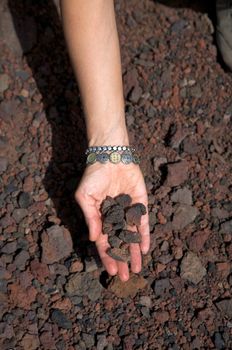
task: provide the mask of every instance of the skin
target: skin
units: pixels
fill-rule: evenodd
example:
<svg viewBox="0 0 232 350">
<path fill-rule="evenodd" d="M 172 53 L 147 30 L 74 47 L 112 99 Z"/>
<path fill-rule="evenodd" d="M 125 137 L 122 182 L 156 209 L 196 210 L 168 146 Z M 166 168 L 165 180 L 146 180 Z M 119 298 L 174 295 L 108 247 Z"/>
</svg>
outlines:
<svg viewBox="0 0 232 350">
<path fill-rule="evenodd" d="M 60 0 L 64 32 L 73 68 L 78 82 L 85 114 L 88 142 L 88 146 L 109 145 L 130 145 L 125 120 L 123 90 L 119 42 L 116 24 L 113 0 Z M 134 202 L 142 202 L 147 208 L 147 193 L 142 173 L 138 165 L 132 164 L 125 165 L 121 163 L 117 164 L 102 164 L 98 163 L 87 166 L 80 183 L 75 193 L 75 198 L 82 209 L 89 229 L 89 239 L 95 243 L 102 261 L 109 275 L 118 275 L 121 280 L 125 281 L 129 279 L 129 269 L 127 263 L 117 262 L 105 253 L 108 247 L 107 236 L 102 233 L 102 226 L 99 208 L 106 195 L 115 196 L 121 193 L 129 193 Z M 131 271 L 137 273 L 141 271 L 141 251 L 144 255 L 149 251 L 150 240 L 148 218 L 148 213 L 142 217 L 141 225 L 137 228 L 141 234 L 142 238 L 141 244 L 130 244 L 131 264 Z"/>
</svg>

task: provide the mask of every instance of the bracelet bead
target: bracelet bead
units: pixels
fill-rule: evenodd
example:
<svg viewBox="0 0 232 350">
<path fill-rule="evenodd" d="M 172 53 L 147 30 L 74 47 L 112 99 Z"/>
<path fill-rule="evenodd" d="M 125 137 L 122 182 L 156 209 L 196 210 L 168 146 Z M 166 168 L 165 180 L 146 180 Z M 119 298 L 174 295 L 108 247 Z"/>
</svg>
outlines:
<svg viewBox="0 0 232 350">
<path fill-rule="evenodd" d="M 89 164 L 93 164 L 98 161 L 103 164 L 110 162 L 114 164 L 119 164 L 117 163 L 122 162 L 124 164 L 129 164 L 131 163 L 138 164 L 140 163 L 140 159 L 134 147 L 128 146 L 107 146 L 103 145 L 105 146 L 98 146 L 88 147 L 88 148 L 85 153 L 87 156 L 86 163 Z"/>
<path fill-rule="evenodd" d="M 85 150 L 85 154 L 88 154 L 92 152 L 98 152 L 112 151 L 126 151 L 135 152 L 135 148 L 130 146 L 115 146 L 117 145 L 112 146 L 108 146 L 102 145 L 104 146 L 94 146 L 88 147 L 86 151 Z"/>
</svg>

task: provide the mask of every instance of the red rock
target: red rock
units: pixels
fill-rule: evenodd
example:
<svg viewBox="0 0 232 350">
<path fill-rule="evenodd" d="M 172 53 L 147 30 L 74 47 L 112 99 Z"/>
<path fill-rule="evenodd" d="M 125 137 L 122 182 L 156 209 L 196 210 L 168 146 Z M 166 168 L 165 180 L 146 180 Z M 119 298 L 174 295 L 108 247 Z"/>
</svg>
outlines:
<svg viewBox="0 0 232 350">
<path fill-rule="evenodd" d="M 29 287 L 25 289 L 17 282 L 9 285 L 8 288 L 10 292 L 9 299 L 13 306 L 21 307 L 21 308 L 29 310 L 30 308 L 31 303 L 35 301 L 37 294 L 37 290 L 32 286 Z"/>
<path fill-rule="evenodd" d="M 147 254 L 142 256 L 142 266 L 145 267 L 151 262 L 152 258 L 152 257 L 149 253 Z"/>
<path fill-rule="evenodd" d="M 108 239 L 108 243 L 109 243 L 111 247 L 116 248 L 120 248 L 120 247 L 122 243 L 121 239 L 120 239 L 116 236 L 112 235 L 114 236 L 109 236 Z"/>
<path fill-rule="evenodd" d="M 156 270 L 157 274 L 158 274 L 163 271 L 166 267 L 166 265 L 159 263 L 157 263 L 156 268 Z"/>
<path fill-rule="evenodd" d="M 202 250 L 206 241 L 207 241 L 210 235 L 210 231 L 206 229 L 202 231 L 194 233 L 194 235 L 188 238 L 190 239 L 187 240 L 190 249 L 195 252 L 198 252 Z"/>
<path fill-rule="evenodd" d="M 205 131 L 205 126 L 203 122 L 201 121 L 199 121 L 195 124 L 197 124 L 197 132 L 199 135 L 203 135 Z"/>
<path fill-rule="evenodd" d="M 163 225 L 167 223 L 167 220 L 160 211 L 157 213 L 157 217 L 159 221 L 159 223 Z"/>
<path fill-rule="evenodd" d="M 33 275 L 31 274 L 29 269 L 26 269 L 28 270 L 22 272 L 19 277 L 20 283 L 21 286 L 25 289 L 29 287 L 30 285 L 31 287 L 31 282 L 33 278 Z"/>
<path fill-rule="evenodd" d="M 125 82 L 125 95 L 127 96 L 128 94 L 137 83 L 138 75 L 137 70 L 134 68 L 130 69 L 132 70 L 127 70 L 127 71 L 123 77 L 123 79 Z"/>
<path fill-rule="evenodd" d="M 70 234 L 68 230 L 63 227 L 63 226 L 54 225 L 51 227 L 43 232 L 41 236 L 42 240 L 41 247 L 42 245 L 42 263 L 51 264 L 69 256 L 71 254 L 73 247 L 72 239 Z"/>
<path fill-rule="evenodd" d="M 192 191 L 191 191 L 186 187 L 182 188 L 181 188 L 174 192 L 171 196 L 171 201 L 176 203 L 180 203 L 190 205 L 192 205 Z"/>
<path fill-rule="evenodd" d="M 135 337 L 131 334 L 126 336 L 123 339 L 123 349 L 128 350 L 132 350 L 134 349 L 135 341 L 136 343 Z"/>
<path fill-rule="evenodd" d="M 174 187 L 179 185 L 185 182 L 188 178 L 188 165 L 187 161 L 183 161 L 185 160 L 179 162 L 171 164 L 168 164 L 167 168 L 168 170 L 168 174 L 165 183 L 166 186 Z"/>
<path fill-rule="evenodd" d="M 175 85 L 173 89 L 173 95 L 171 99 L 171 101 L 173 105 L 176 109 L 179 109 L 180 105 L 180 99 L 179 86 L 177 85 Z"/>
<path fill-rule="evenodd" d="M 32 176 L 30 174 L 29 176 L 25 178 L 24 182 L 23 187 L 24 192 L 32 192 L 33 190 L 34 184 L 34 180 Z"/>
<path fill-rule="evenodd" d="M 132 274 L 129 279 L 128 281 L 124 282 L 121 281 L 117 276 L 113 278 L 112 279 L 108 287 L 108 290 L 112 292 L 121 298 L 134 297 L 140 289 L 144 289 L 147 285 L 147 281 L 140 275 L 138 275 Z"/>
<path fill-rule="evenodd" d="M 48 350 L 49 349 L 53 350 L 57 349 L 56 345 L 55 344 L 55 340 L 53 334 L 49 331 L 45 331 L 44 333 L 43 331 L 39 338 L 40 340 L 40 342 L 44 349 Z"/>
<path fill-rule="evenodd" d="M 190 206 L 186 204 L 179 204 L 181 205 L 177 205 L 175 210 L 172 222 L 173 228 L 176 230 L 181 230 L 194 221 L 196 217 L 199 213 L 198 209 L 196 207 Z"/>
<path fill-rule="evenodd" d="M 22 339 L 20 343 L 23 348 L 23 349 L 32 350 L 37 350 L 40 345 L 39 339 L 38 336 L 34 334 L 30 334 L 26 333 Z"/>
<path fill-rule="evenodd" d="M 124 211 L 122 207 L 120 205 L 116 204 L 117 205 L 111 206 L 107 211 L 105 215 L 104 213 L 104 220 L 103 218 L 104 224 L 116 224 L 121 223 L 124 219 Z"/>
<path fill-rule="evenodd" d="M 232 299 L 230 298 L 231 299 L 227 298 L 229 299 L 223 299 L 217 302 L 216 303 L 217 308 L 221 311 L 222 315 L 224 316 L 224 315 L 230 319 L 232 318 Z"/>
<path fill-rule="evenodd" d="M 7 268 L 7 269 L 3 267 L 0 267 L 0 278 L 5 280 L 9 280 L 12 276 L 11 272 L 13 271 L 9 270 L 9 264 Z"/>
<path fill-rule="evenodd" d="M 154 170 L 157 171 L 160 169 L 161 165 L 163 165 L 167 163 L 167 158 L 165 157 L 154 157 L 153 160 Z"/>
<path fill-rule="evenodd" d="M 177 128 L 175 132 L 171 138 L 169 143 L 172 148 L 177 149 L 178 149 L 181 143 L 185 138 L 188 134 L 190 132 L 186 129 L 184 129 L 178 122 L 177 127 Z"/>
<path fill-rule="evenodd" d="M 159 311 L 155 312 L 155 313 L 154 317 L 157 322 L 164 323 L 169 320 L 169 312 L 167 311 Z"/>
<path fill-rule="evenodd" d="M 109 209 L 117 204 L 117 203 L 114 198 L 110 197 L 111 196 L 106 196 L 106 198 L 102 201 L 101 205 L 100 210 L 103 215 L 105 215 Z"/>
<path fill-rule="evenodd" d="M 113 199 L 124 208 L 128 207 L 131 203 L 132 201 L 132 197 L 131 199 L 130 195 L 126 194 L 121 194 L 117 196 Z"/>
<path fill-rule="evenodd" d="M 0 291 L 0 320 L 2 317 L 8 309 L 9 307 L 9 300 L 8 295 Z"/>
<path fill-rule="evenodd" d="M 39 282 L 43 284 L 45 283 L 46 277 L 48 277 L 50 275 L 48 267 L 45 263 L 40 263 L 39 260 L 35 259 L 31 261 L 31 269 L 32 273 Z"/>
<path fill-rule="evenodd" d="M 173 249 L 173 253 L 176 260 L 177 260 L 181 259 L 183 255 L 183 251 L 182 247 L 178 246 L 175 246 Z"/>
<path fill-rule="evenodd" d="M 48 221 L 58 225 L 60 225 L 61 221 L 61 219 L 54 215 L 50 215 L 48 218 Z"/>
<path fill-rule="evenodd" d="M 124 230 L 122 231 L 121 231 L 118 237 L 124 242 L 127 243 L 140 243 L 141 241 L 141 237 L 140 233 L 136 231 Z"/>
<path fill-rule="evenodd" d="M 62 310 L 66 312 L 70 311 L 72 307 L 72 304 L 69 298 L 62 298 L 64 299 L 60 299 L 53 303 L 52 306 L 54 308 Z"/>
<path fill-rule="evenodd" d="M 220 262 L 216 263 L 216 265 L 218 272 L 222 278 L 225 278 L 230 274 L 232 266 L 231 262 L 227 261 L 229 262 Z"/>
<path fill-rule="evenodd" d="M 180 276 L 184 279 L 186 279 L 196 284 L 198 284 L 203 278 L 206 274 L 206 270 L 204 266 L 202 264 L 198 256 L 194 253 L 190 251 L 184 256 L 184 257 L 182 261 L 181 262 L 181 271 Z"/>
<path fill-rule="evenodd" d="M 211 308 L 207 307 L 203 309 L 198 312 L 197 317 L 199 320 L 203 321 L 207 321 L 208 324 L 213 324 L 214 320 L 216 317 L 215 313 L 214 312 Z"/>
<path fill-rule="evenodd" d="M 109 256 L 116 260 L 116 261 L 127 262 L 130 260 L 130 254 L 128 250 L 129 249 L 115 248 L 108 248 L 106 252 Z"/>
<path fill-rule="evenodd" d="M 146 207 L 141 203 L 135 203 L 126 210 L 126 220 L 127 224 L 132 226 L 134 225 L 139 226 L 141 223 L 141 217 L 146 214 Z"/>
<path fill-rule="evenodd" d="M 79 272 L 83 271 L 84 266 L 82 262 L 77 260 L 72 262 L 69 271 L 70 269 L 70 273 Z"/>
<path fill-rule="evenodd" d="M 1 333 L 1 337 L 0 338 L 8 339 L 12 339 L 10 338 L 15 337 L 15 335 L 14 330 L 12 325 L 10 325 L 6 324 L 4 330 L 4 331 L 5 332 Z"/>
<path fill-rule="evenodd" d="M 108 299 L 104 301 L 104 306 L 106 310 L 111 311 L 115 306 L 115 304 L 113 300 L 109 299 Z"/>
<path fill-rule="evenodd" d="M 136 104 L 136 102 L 137 104 L 141 96 L 143 91 L 142 90 L 140 86 L 137 84 L 139 83 L 137 83 L 132 90 L 129 98 L 131 102 Z"/>
</svg>

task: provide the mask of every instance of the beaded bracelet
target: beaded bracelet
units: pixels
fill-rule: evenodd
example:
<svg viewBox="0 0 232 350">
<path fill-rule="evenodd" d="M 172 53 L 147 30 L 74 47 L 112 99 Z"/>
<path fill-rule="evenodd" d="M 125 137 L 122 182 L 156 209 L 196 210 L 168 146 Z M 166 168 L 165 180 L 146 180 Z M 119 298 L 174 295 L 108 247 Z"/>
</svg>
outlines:
<svg viewBox="0 0 232 350">
<path fill-rule="evenodd" d="M 87 154 L 90 153 L 94 152 L 111 151 L 128 151 L 135 152 L 135 148 L 130 146 L 94 146 L 92 147 L 88 147 L 85 153 Z"/>
<path fill-rule="evenodd" d="M 110 162 L 114 164 L 121 162 L 125 164 L 131 164 L 129 163 L 139 164 L 140 162 L 139 156 L 135 152 L 135 148 L 128 146 L 92 146 L 94 147 L 89 147 L 86 151 L 87 158 L 86 163 L 89 164 L 93 164 L 98 161 L 101 163 L 105 163 Z"/>
</svg>

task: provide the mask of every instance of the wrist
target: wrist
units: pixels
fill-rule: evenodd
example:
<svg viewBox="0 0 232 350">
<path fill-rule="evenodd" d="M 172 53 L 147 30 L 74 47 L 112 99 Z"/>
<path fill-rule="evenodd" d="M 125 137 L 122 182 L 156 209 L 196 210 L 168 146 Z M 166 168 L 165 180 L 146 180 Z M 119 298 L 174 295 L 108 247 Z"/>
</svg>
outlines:
<svg viewBox="0 0 232 350">
<path fill-rule="evenodd" d="M 126 127 L 126 125 L 112 125 L 112 126 L 105 128 L 94 130 L 93 132 L 89 131 L 88 134 L 88 145 L 89 147 L 93 146 L 114 145 L 123 145 L 128 146 L 129 144 L 129 138 L 128 133 Z"/>
</svg>

